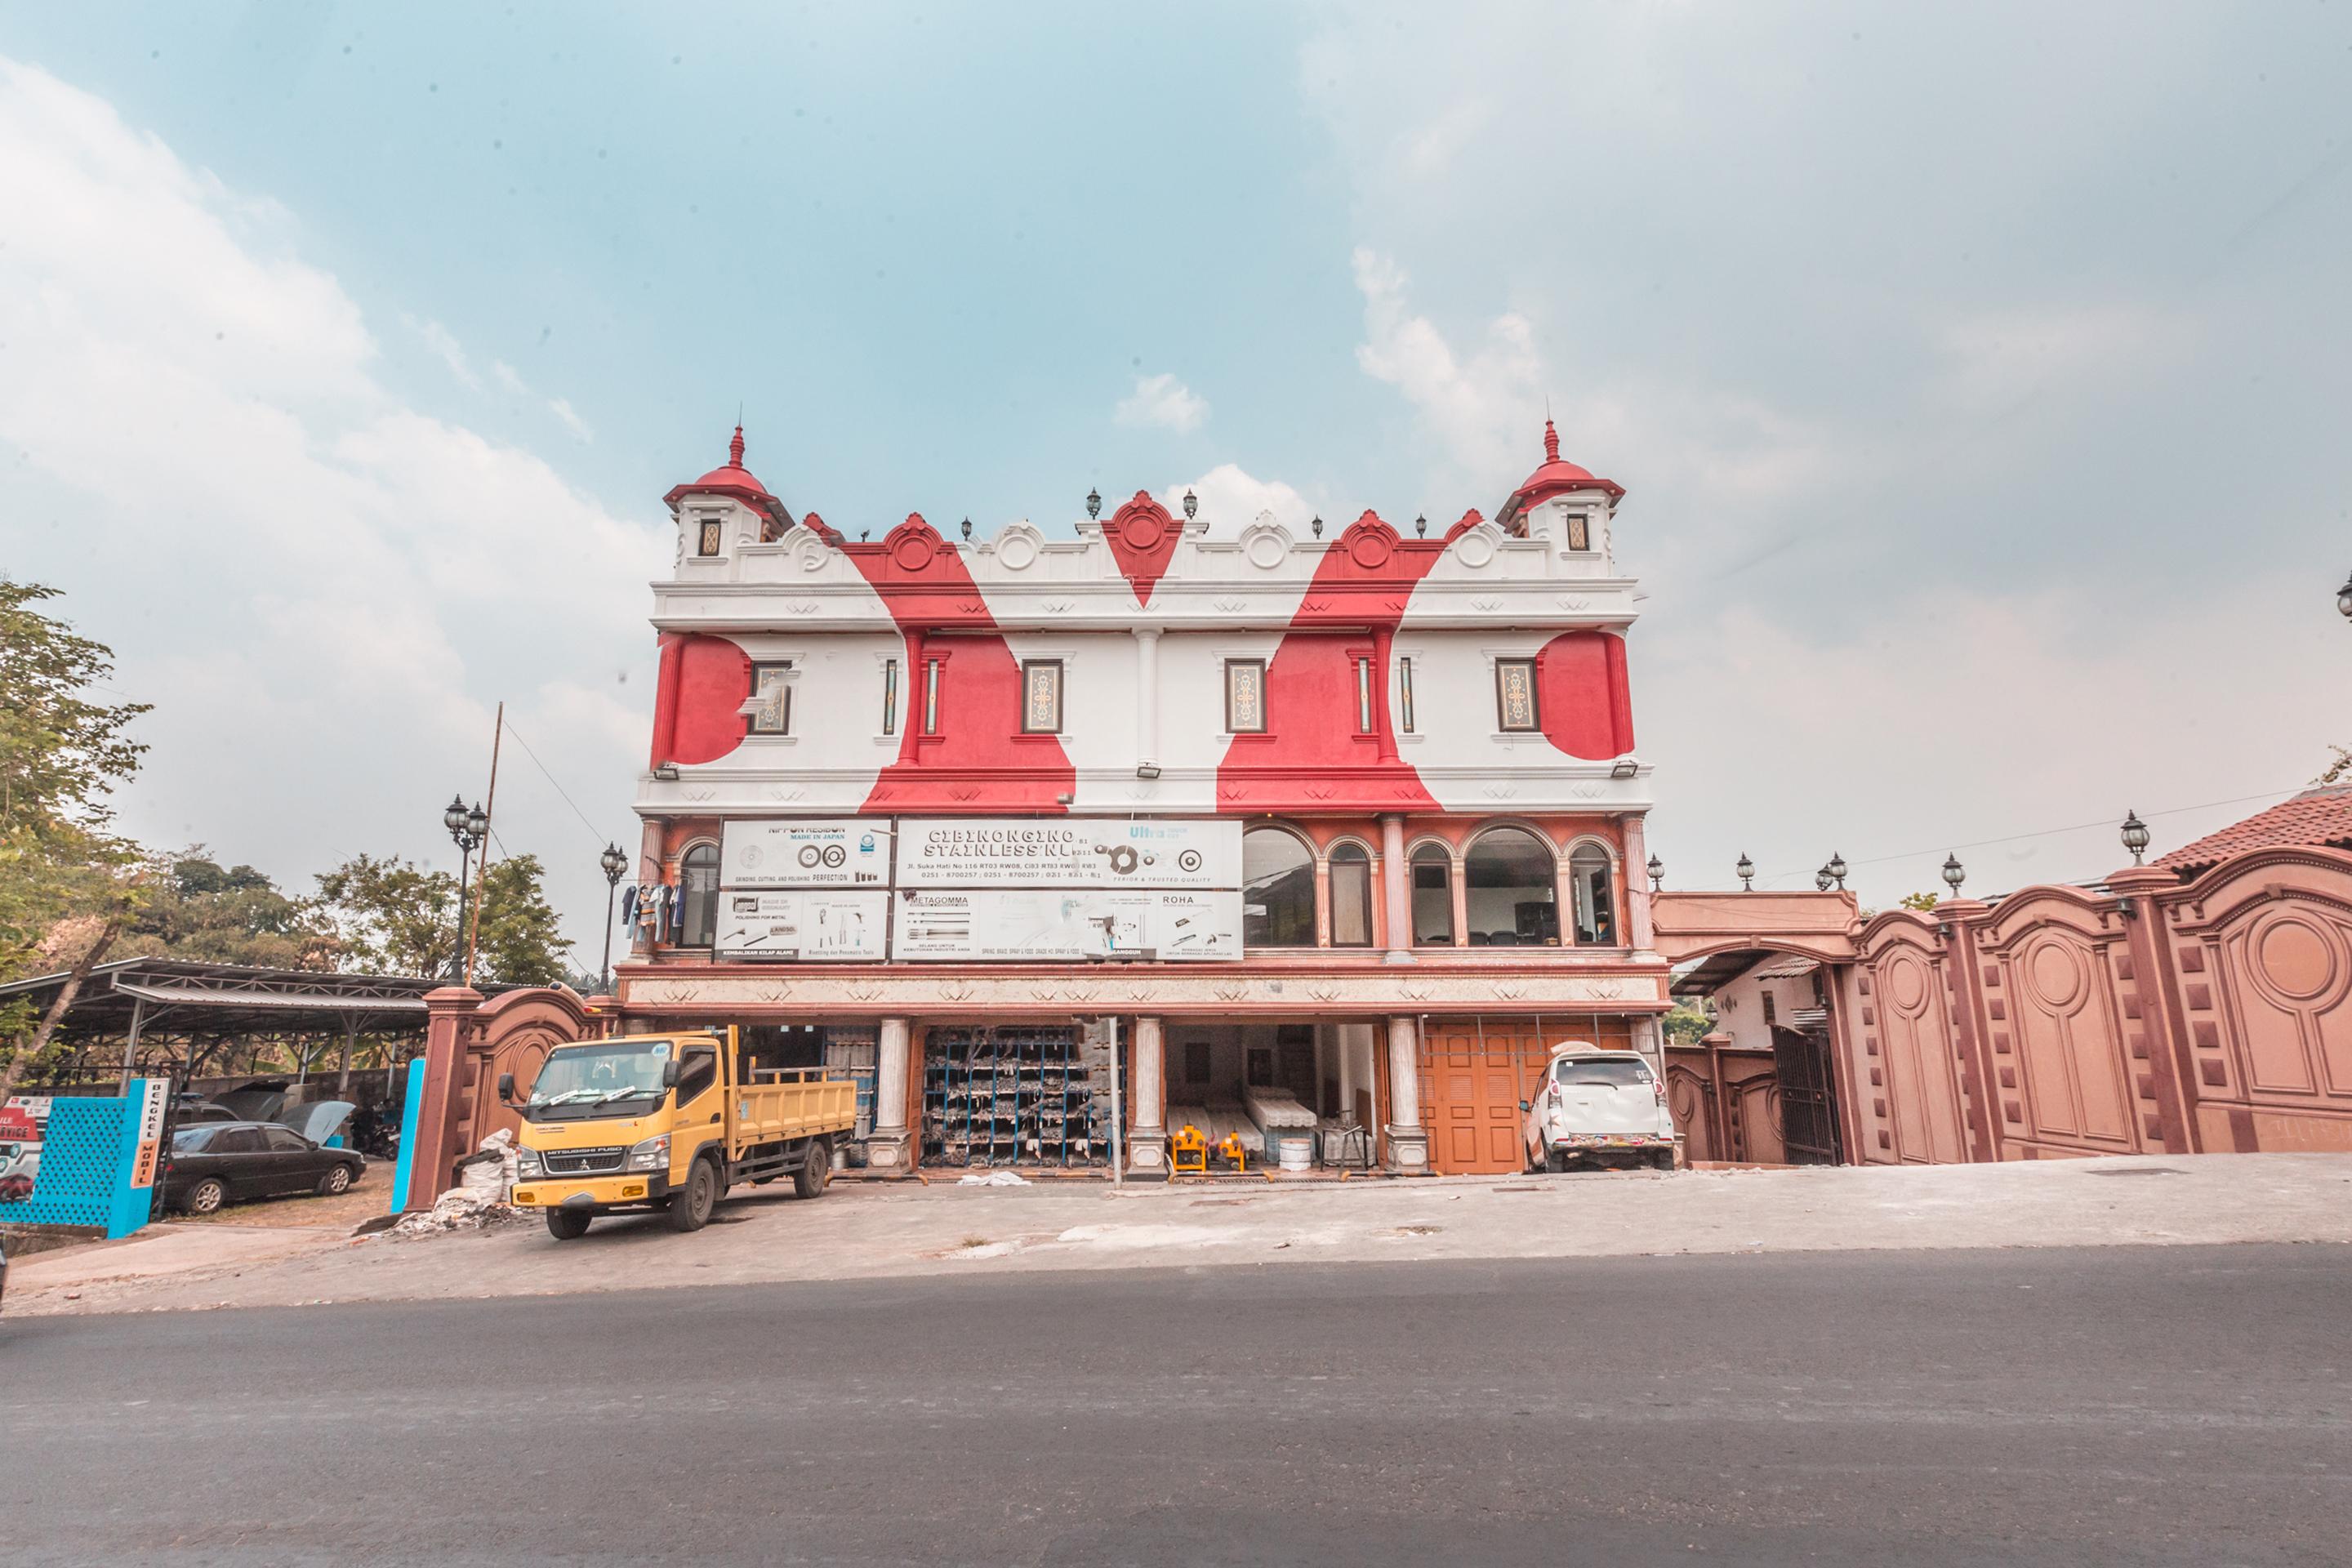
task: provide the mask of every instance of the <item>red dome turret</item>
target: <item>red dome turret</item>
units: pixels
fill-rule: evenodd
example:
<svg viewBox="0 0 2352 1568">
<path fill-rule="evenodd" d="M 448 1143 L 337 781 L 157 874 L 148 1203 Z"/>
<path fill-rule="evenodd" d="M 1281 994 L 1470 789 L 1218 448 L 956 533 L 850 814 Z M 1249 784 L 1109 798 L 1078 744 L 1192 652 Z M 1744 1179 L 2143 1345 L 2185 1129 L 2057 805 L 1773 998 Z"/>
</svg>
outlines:
<svg viewBox="0 0 2352 1568">
<path fill-rule="evenodd" d="M 745 443 L 742 426 L 739 423 L 729 444 L 729 461 L 694 481 L 675 487 L 665 496 L 665 502 L 674 510 L 681 498 L 688 494 L 717 494 L 739 500 L 767 514 L 781 511 L 781 503 L 743 466 Z"/>
<path fill-rule="evenodd" d="M 1547 418 L 1544 439 L 1546 461 L 1532 473 L 1513 494 L 1504 510 L 1504 521 L 1514 520 L 1528 510 L 1558 495 L 1581 489 L 1601 489 L 1615 500 L 1623 497 L 1624 488 L 1611 480 L 1597 477 L 1586 468 L 1560 458 L 1559 439 L 1554 423 Z"/>
</svg>

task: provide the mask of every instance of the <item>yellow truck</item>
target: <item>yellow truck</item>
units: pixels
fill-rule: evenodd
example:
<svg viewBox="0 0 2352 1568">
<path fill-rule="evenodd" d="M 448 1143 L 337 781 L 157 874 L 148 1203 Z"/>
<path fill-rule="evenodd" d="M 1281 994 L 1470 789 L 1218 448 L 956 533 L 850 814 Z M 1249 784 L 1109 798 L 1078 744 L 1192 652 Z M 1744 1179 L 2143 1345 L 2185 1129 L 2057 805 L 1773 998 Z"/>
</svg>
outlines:
<svg viewBox="0 0 2352 1568">
<path fill-rule="evenodd" d="M 550 1053 L 524 1100 L 517 1103 L 513 1074 L 500 1075 L 498 1093 L 523 1117 L 514 1204 L 543 1211 L 550 1232 L 560 1240 L 579 1237 L 599 1214 L 661 1210 L 676 1231 L 694 1231 L 708 1224 L 716 1203 L 736 1182 L 760 1185 L 789 1174 L 801 1198 L 818 1197 L 826 1186 L 834 1144 L 855 1130 L 856 1085 L 819 1068 L 764 1068 L 740 1052 L 738 1031 L 732 1028 L 606 1039 L 561 1046 Z"/>
</svg>

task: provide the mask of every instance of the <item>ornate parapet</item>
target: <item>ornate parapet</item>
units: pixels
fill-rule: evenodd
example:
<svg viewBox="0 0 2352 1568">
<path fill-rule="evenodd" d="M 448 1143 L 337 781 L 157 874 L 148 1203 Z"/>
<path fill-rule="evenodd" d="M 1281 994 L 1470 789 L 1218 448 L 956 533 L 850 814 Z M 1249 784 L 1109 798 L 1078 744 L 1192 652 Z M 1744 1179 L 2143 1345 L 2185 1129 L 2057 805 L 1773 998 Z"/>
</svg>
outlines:
<svg viewBox="0 0 2352 1568">
<path fill-rule="evenodd" d="M 1664 967 L 1632 973 L 1421 965 L 1402 971 L 1371 963 L 1351 973 L 1202 972 L 1203 966 L 1121 966 L 1074 973 L 1069 967 L 1006 969 L 888 967 L 856 970 L 710 968 L 622 978 L 623 1006 L 632 1016 L 762 1013 L 858 1017 L 895 1015 L 982 1014 L 1006 1017 L 1130 1013 L 1196 1016 L 1296 1016 L 1303 1012 L 1348 1014 L 1664 1012 L 1669 1008 Z"/>
</svg>

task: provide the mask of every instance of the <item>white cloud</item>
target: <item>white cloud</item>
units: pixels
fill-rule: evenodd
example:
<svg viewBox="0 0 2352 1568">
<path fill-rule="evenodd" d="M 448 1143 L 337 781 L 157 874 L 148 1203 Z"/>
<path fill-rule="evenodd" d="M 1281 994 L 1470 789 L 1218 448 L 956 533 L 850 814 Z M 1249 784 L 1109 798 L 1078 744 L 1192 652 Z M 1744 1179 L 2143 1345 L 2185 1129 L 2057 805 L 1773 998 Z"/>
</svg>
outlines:
<svg viewBox="0 0 2352 1568">
<path fill-rule="evenodd" d="M 574 409 L 568 399 L 558 397 L 550 400 L 548 406 L 550 410 L 578 441 L 584 445 L 593 442 L 593 433 L 583 418 Z"/>
<path fill-rule="evenodd" d="M 1171 373 L 1138 377 L 1133 393 L 1116 406 L 1114 416 L 1118 424 L 1134 427 L 1161 427 L 1186 434 L 1198 429 L 1211 412 L 1207 402 L 1193 393 Z"/>
<path fill-rule="evenodd" d="M 419 338 L 429 350 L 441 359 L 455 378 L 469 390 L 479 390 L 482 384 L 471 366 L 463 347 L 450 331 L 438 321 L 421 321 L 404 312 L 401 318 L 403 324 Z"/>
<path fill-rule="evenodd" d="M 1181 517 L 1181 498 L 1189 489 L 1197 500 L 1199 515 L 1213 536 L 1231 537 L 1266 511 L 1295 532 L 1303 530 L 1317 510 L 1307 498 L 1285 481 L 1258 479 L 1233 463 L 1218 465 L 1192 481 L 1169 485 L 1156 499 L 1172 514 Z"/>
<path fill-rule="evenodd" d="M 432 808 L 454 788 L 483 790 L 497 698 L 611 837 L 630 833 L 627 791 L 644 733 L 629 679 L 648 660 L 642 588 L 668 549 L 661 529 L 615 517 L 539 458 L 397 400 L 374 375 L 375 339 L 336 279 L 299 258 L 285 214 L 229 192 L 96 99 L 36 68 L 0 58 L 0 208 L 11 217 L 0 257 L 0 441 L 16 458 L 0 474 L 0 502 L 13 517 L 70 519 L 70 527 L 11 529 L 8 569 L 68 589 L 67 614 L 119 653 L 114 686 L 157 705 L 141 729 L 154 749 L 121 802 L 125 826 L 162 843 L 203 840 L 303 887 L 311 873 L 362 849 L 448 858 Z M 533 771 L 509 756 L 500 777 L 501 841 L 550 861 L 552 894 L 590 940 L 603 911 L 590 830 L 561 805 L 534 800 Z M 446 330 L 423 316 L 406 323 L 465 382 L 472 365 Z"/>
<path fill-rule="evenodd" d="M 1865 903 L 1884 908 L 1906 892 L 1938 889 L 1937 866 L 1957 845 L 1977 897 L 2039 881 L 2093 879 L 2125 863 L 2116 833 L 2127 807 L 2156 823 L 2159 852 L 2261 808 L 2259 803 L 2193 806 L 2299 786 L 2326 763 L 2326 732 L 2311 721 L 2306 672 L 2341 652 L 2332 616 L 2280 616 L 2276 605 L 2311 597 L 2308 583 L 2280 574 L 2214 592 L 2195 607 L 2198 625 L 2231 627 L 2232 659 L 2179 657 L 2179 618 L 2147 605 L 2124 616 L 2098 595 L 2065 586 L 2003 595 L 1939 586 L 1875 603 L 1835 629 L 1786 624 L 1769 605 L 1661 606 L 1635 630 L 1634 679 L 1641 752 L 1670 784 L 1649 836 L 1669 868 L 1669 888 L 1732 887 L 1731 864 L 1745 851 L 1759 865 L 1759 886 L 1810 887 L 1812 868 L 1841 851 L 1856 868 L 1854 885 Z"/>
<path fill-rule="evenodd" d="M 1509 471 L 1528 452 L 1529 416 L 1539 417 L 1542 405 L 1541 364 L 1527 318 L 1505 312 L 1489 322 L 1483 345 L 1466 357 L 1458 354 L 1430 319 L 1412 313 L 1405 298 L 1406 276 L 1391 260 L 1360 247 L 1352 257 L 1354 279 L 1364 301 L 1366 341 L 1357 348 L 1358 363 L 1369 375 L 1397 387 L 1415 408 L 1447 458 L 1465 472 L 1491 479 Z"/>
</svg>

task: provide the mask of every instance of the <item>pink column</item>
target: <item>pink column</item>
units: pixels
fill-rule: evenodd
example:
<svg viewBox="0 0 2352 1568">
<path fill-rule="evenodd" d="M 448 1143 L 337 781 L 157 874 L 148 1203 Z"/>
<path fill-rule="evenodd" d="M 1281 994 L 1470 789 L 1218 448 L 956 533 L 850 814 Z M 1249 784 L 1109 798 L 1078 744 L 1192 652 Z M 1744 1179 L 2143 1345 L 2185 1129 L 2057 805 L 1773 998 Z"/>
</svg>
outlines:
<svg viewBox="0 0 2352 1568">
<path fill-rule="evenodd" d="M 1409 871 L 1404 852 L 1403 820 L 1402 815 L 1391 814 L 1381 816 L 1381 862 L 1385 912 L 1386 963 L 1412 963 Z"/>
<path fill-rule="evenodd" d="M 1622 826 L 1624 893 L 1631 947 L 1637 951 L 1648 951 L 1654 946 L 1654 934 L 1647 875 L 1647 852 L 1645 837 L 1645 817 L 1638 815 L 1625 817 Z"/>
</svg>

